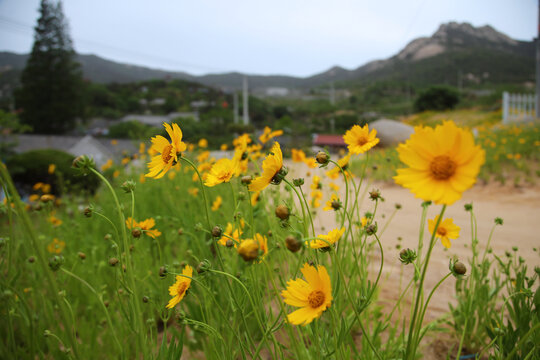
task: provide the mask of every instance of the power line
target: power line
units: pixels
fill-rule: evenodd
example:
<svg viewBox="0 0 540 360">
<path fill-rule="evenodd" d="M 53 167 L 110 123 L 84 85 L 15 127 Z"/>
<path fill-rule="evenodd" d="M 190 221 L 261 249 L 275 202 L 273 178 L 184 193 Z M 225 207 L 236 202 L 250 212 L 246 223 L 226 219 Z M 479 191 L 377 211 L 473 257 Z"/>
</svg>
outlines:
<svg viewBox="0 0 540 360">
<path fill-rule="evenodd" d="M 183 67 L 211 72 L 227 72 L 231 70 L 226 69 L 191 63 L 184 62 L 169 58 L 152 55 L 145 53 L 122 48 L 78 37 L 75 37 L 75 42 L 104 48 L 115 51 L 120 54 L 132 56 L 133 55 L 151 60 L 163 61 Z M 5 30 L 25 35 L 33 35 L 33 26 L 2 16 L 0 16 L 0 26 L 4 27 Z"/>
</svg>

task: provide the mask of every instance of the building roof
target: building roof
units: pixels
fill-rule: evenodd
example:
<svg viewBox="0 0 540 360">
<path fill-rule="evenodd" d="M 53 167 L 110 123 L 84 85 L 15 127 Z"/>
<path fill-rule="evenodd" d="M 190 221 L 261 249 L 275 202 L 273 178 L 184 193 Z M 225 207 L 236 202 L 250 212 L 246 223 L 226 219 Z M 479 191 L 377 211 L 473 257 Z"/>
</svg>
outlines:
<svg viewBox="0 0 540 360">
<path fill-rule="evenodd" d="M 313 145 L 322 146 L 341 146 L 345 147 L 346 145 L 343 139 L 343 135 L 318 134 L 314 134 L 313 139 Z"/>
</svg>

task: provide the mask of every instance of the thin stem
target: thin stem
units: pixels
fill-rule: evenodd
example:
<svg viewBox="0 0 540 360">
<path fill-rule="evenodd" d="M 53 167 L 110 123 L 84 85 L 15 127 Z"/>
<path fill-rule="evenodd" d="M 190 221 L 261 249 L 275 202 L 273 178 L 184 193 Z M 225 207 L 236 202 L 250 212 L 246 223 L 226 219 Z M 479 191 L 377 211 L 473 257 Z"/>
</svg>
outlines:
<svg viewBox="0 0 540 360">
<path fill-rule="evenodd" d="M 420 303 L 420 299 L 423 292 L 423 285 L 425 277 L 429 263 L 429 259 L 432 251 L 434 242 L 438 227 L 442 220 L 447 205 L 443 205 L 439 216 L 436 223 L 431 237 L 429 249 L 426 257 L 418 288 L 417 291 L 415 305 L 409 329 L 407 344 L 404 360 L 408 360 L 409 358 L 414 359 L 415 351 L 417 344 L 412 344 L 413 339 L 413 335 L 416 323 L 416 318 Z M 421 327 L 421 324 L 418 325 Z M 411 350 L 413 351 L 411 354 Z"/>
<path fill-rule="evenodd" d="M 205 210 L 205 211 L 207 222 L 208 229 L 211 229 L 211 225 L 209 213 L 208 208 L 208 204 L 206 194 L 205 187 L 202 181 L 202 177 L 196 166 L 193 162 L 188 159 L 184 157 L 181 157 L 181 161 L 182 160 L 188 163 L 194 170 L 197 173 L 200 185 L 202 191 Z"/>
</svg>

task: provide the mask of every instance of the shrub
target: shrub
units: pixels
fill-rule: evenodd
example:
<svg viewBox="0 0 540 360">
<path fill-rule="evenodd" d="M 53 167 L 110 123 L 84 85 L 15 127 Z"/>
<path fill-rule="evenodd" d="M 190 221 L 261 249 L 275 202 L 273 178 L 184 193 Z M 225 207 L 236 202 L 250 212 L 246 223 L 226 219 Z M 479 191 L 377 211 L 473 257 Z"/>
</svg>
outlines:
<svg viewBox="0 0 540 360">
<path fill-rule="evenodd" d="M 113 125 L 109 127 L 108 137 L 115 138 L 125 138 L 137 140 L 141 139 L 145 139 L 149 137 L 157 134 L 161 132 L 161 130 L 142 123 L 136 120 L 132 120 L 130 121 L 122 122 Z"/>
<path fill-rule="evenodd" d="M 420 93 L 414 103 L 414 108 L 416 112 L 421 112 L 427 110 L 440 110 L 453 109 L 459 102 L 459 95 L 457 91 L 453 88 L 446 86 L 433 86 Z"/>
<path fill-rule="evenodd" d="M 71 167 L 74 156 L 62 151 L 51 149 L 35 150 L 16 155 L 9 159 L 6 164 L 9 171 L 17 187 L 25 193 L 30 193 L 33 185 L 38 182 L 46 183 L 51 185 L 51 192 L 58 195 L 64 193 L 74 192 L 79 193 L 84 192 L 93 194 L 97 189 L 99 185 L 99 179 L 92 175 L 84 176 L 80 175 Z M 56 168 L 53 174 L 48 174 L 49 164 L 54 164 Z"/>
</svg>

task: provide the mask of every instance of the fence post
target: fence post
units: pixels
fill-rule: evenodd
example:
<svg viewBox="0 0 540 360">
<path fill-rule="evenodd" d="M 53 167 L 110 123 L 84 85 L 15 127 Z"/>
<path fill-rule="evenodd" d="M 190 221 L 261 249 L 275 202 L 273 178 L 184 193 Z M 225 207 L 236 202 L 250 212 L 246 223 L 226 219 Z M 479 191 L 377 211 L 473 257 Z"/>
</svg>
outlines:
<svg viewBox="0 0 540 360">
<path fill-rule="evenodd" d="M 509 106 L 509 93 L 505 91 L 504 93 L 503 91 L 503 124 L 508 124 L 509 120 L 508 118 Z"/>
</svg>

